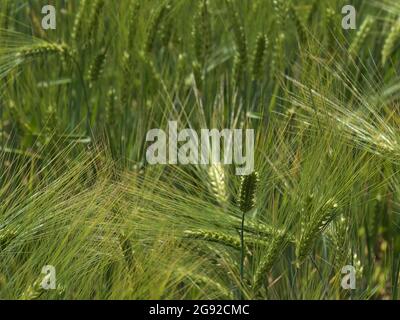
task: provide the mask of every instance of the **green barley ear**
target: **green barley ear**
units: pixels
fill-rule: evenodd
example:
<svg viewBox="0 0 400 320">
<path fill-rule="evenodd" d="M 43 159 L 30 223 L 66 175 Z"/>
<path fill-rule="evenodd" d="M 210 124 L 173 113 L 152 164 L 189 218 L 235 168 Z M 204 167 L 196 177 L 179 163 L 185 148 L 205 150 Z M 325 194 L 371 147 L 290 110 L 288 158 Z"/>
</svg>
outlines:
<svg viewBox="0 0 400 320">
<path fill-rule="evenodd" d="M 240 241 L 238 237 L 235 237 L 219 232 L 203 230 L 198 230 L 194 231 L 188 230 L 184 232 L 184 237 L 190 239 L 208 241 L 206 242 L 211 242 L 219 244 L 239 250 L 241 249 L 241 245 Z"/>
<path fill-rule="evenodd" d="M 277 29 L 281 30 L 285 27 L 287 19 L 288 19 L 289 15 L 290 8 L 291 2 L 287 0 L 273 0 L 273 6 L 275 18 L 275 22 L 277 26 Z"/>
<path fill-rule="evenodd" d="M 50 55 L 57 54 L 61 56 L 67 56 L 71 54 L 68 46 L 64 44 L 49 43 L 45 42 L 43 43 L 37 44 L 27 47 L 19 49 L 21 50 L 17 53 L 17 57 L 23 59 L 27 60 Z"/>
<path fill-rule="evenodd" d="M 396 45 L 397 45 L 399 40 L 400 40 L 400 18 L 398 18 L 393 24 L 389 33 L 385 41 L 384 46 L 381 53 L 382 57 L 382 65 L 385 65 L 395 49 Z"/>
<path fill-rule="evenodd" d="M 36 300 L 40 298 L 46 291 L 42 286 L 41 283 L 42 279 L 39 278 L 24 291 L 19 299 L 20 300 Z"/>
<path fill-rule="evenodd" d="M 334 256 L 332 264 L 335 268 L 340 268 L 348 263 L 348 259 L 351 255 L 351 251 L 349 251 L 349 248 L 346 242 L 346 236 L 349 232 L 349 224 L 348 220 L 344 215 L 340 215 L 333 225 L 330 231 L 330 236 L 333 248 Z"/>
<path fill-rule="evenodd" d="M 134 62 L 133 56 L 126 51 L 125 51 L 122 58 L 121 68 L 123 77 L 122 78 L 121 99 L 121 104 L 125 106 L 126 105 L 128 104 L 131 96 L 130 91 L 131 93 L 132 81 L 132 66 Z"/>
<path fill-rule="evenodd" d="M 134 265 L 134 261 L 133 254 L 134 253 L 132 245 L 130 240 L 122 231 L 119 236 L 119 242 L 122 253 L 124 257 L 125 262 L 128 268 L 128 269 L 132 269 Z"/>
<path fill-rule="evenodd" d="M 272 51 L 271 68 L 271 77 L 276 77 L 283 67 L 283 60 L 285 52 L 284 53 L 285 37 L 286 39 L 285 34 L 281 32 L 276 38 L 273 47 Z"/>
<path fill-rule="evenodd" d="M 114 112 L 115 106 L 117 100 L 116 91 L 114 88 L 111 88 L 107 93 L 107 100 L 105 112 L 105 119 L 106 123 L 109 123 L 111 119 L 113 119 Z"/>
<path fill-rule="evenodd" d="M 261 286 L 263 281 L 277 259 L 281 251 L 281 249 L 284 244 L 286 236 L 283 231 L 275 235 L 273 239 L 269 244 L 268 248 L 265 254 L 262 258 L 258 266 L 254 275 L 253 284 L 255 290 L 259 290 Z"/>
<path fill-rule="evenodd" d="M 370 16 L 367 16 L 363 22 L 360 28 L 351 44 L 349 48 L 349 52 L 350 56 L 355 57 L 357 56 L 360 50 L 366 39 L 370 33 L 371 30 L 374 23 L 374 18 Z"/>
<path fill-rule="evenodd" d="M 72 33 L 71 37 L 74 42 L 77 42 L 81 37 L 82 30 L 82 26 L 83 24 L 82 19 L 86 11 L 87 4 L 87 0 L 81 0 L 79 8 L 77 14 L 76 14 L 73 26 Z"/>
<path fill-rule="evenodd" d="M 284 229 L 280 229 L 264 223 L 262 222 L 257 221 L 256 223 L 251 221 L 246 221 L 243 228 L 245 232 L 249 233 L 253 236 L 255 236 L 260 237 L 266 241 L 271 241 L 269 240 L 282 234 L 286 235 L 285 236 L 285 239 L 290 242 L 295 242 L 295 237 L 287 231 Z"/>
<path fill-rule="evenodd" d="M 234 35 L 236 50 L 234 62 L 234 70 L 233 68 L 234 79 L 237 85 L 240 83 L 243 78 L 243 73 L 245 72 L 248 60 L 247 53 L 247 42 L 243 24 L 239 14 L 232 2 L 232 0 L 227 0 L 228 9 L 231 13 L 232 23 L 232 27 Z"/>
<path fill-rule="evenodd" d="M 228 201 L 228 193 L 226 187 L 225 174 L 223 166 L 220 164 L 214 164 L 209 167 L 208 174 L 210 181 L 211 188 L 219 204 L 223 205 L 227 203 Z"/>
<path fill-rule="evenodd" d="M 102 12 L 105 4 L 105 0 L 94 0 L 93 4 L 92 5 L 91 13 L 89 18 L 88 35 L 88 40 L 90 41 L 94 40 L 95 37 L 97 33 L 99 23 L 99 19 Z"/>
<path fill-rule="evenodd" d="M 245 176 L 243 176 L 242 179 L 239 191 L 239 197 L 238 201 L 239 207 L 242 213 L 247 213 L 255 207 L 256 199 L 257 188 L 259 180 L 257 171 Z"/>
<path fill-rule="evenodd" d="M 252 210 L 255 206 L 256 202 L 256 197 L 258 181 L 258 173 L 254 171 L 254 172 L 249 175 L 242 177 L 242 179 L 239 191 L 239 197 L 238 201 L 239 207 L 242 213 L 240 232 L 240 244 L 241 248 L 240 261 L 240 279 L 243 284 L 244 278 L 244 273 L 245 241 L 244 237 L 245 219 L 245 214 Z"/>
<path fill-rule="evenodd" d="M 231 291 L 218 282 L 207 276 L 195 273 L 191 273 L 188 275 L 191 281 L 198 285 L 202 288 L 208 287 L 213 289 L 220 293 L 222 297 L 229 299 L 233 299 L 234 298 Z"/>
<path fill-rule="evenodd" d="M 91 84 L 92 84 L 98 80 L 102 72 L 106 57 L 106 50 L 104 47 L 97 55 L 94 60 L 89 69 L 88 77 Z"/>
<path fill-rule="evenodd" d="M 145 52 L 151 52 L 153 48 L 154 42 L 156 38 L 157 33 L 163 19 L 166 14 L 170 9 L 170 5 L 167 3 L 165 3 L 153 14 L 148 27 L 147 29 L 145 42 L 144 44 L 144 48 Z"/>
<path fill-rule="evenodd" d="M 140 7 L 140 1 L 138 0 L 131 0 L 131 2 L 129 10 L 129 17 L 128 38 L 128 46 L 131 50 L 134 46 L 136 35 L 137 30 L 139 13 Z"/>
<path fill-rule="evenodd" d="M 4 228 L 0 230 L 0 252 L 4 250 L 10 244 L 13 239 L 15 239 L 18 234 L 16 229 Z"/>
<path fill-rule="evenodd" d="M 289 11 L 290 9 L 290 15 L 293 20 L 294 24 L 295 24 L 299 40 L 301 43 L 305 41 L 307 36 L 307 33 L 306 28 L 297 11 L 294 6 L 295 5 L 291 5 Z"/>
<path fill-rule="evenodd" d="M 194 20 L 193 33 L 195 52 L 198 61 L 203 67 L 210 53 L 211 47 L 211 22 L 209 10 L 209 5 L 207 0 L 201 0 L 199 5 L 198 12 L 197 12 Z"/>
<path fill-rule="evenodd" d="M 268 46 L 268 40 L 265 34 L 260 33 L 257 37 L 255 50 L 253 56 L 253 63 L 252 70 L 253 80 L 257 80 L 261 78 L 263 72 L 263 68 L 265 57 L 266 50 Z"/>
<path fill-rule="evenodd" d="M 296 249 L 297 263 L 298 268 L 301 263 L 307 256 L 311 250 L 314 243 L 318 238 L 323 231 L 335 217 L 337 213 L 338 204 L 332 199 L 330 199 L 324 204 L 320 210 L 311 215 L 310 219 L 303 224 L 300 237 L 297 243 Z"/>
<path fill-rule="evenodd" d="M 335 37 L 338 37 L 342 29 L 337 27 L 337 26 L 339 22 L 337 18 L 337 15 L 335 10 L 329 7 L 325 10 L 325 15 L 327 30 L 327 37 L 328 35 L 327 42 L 327 48 L 329 49 L 333 49 L 335 44 Z"/>
</svg>

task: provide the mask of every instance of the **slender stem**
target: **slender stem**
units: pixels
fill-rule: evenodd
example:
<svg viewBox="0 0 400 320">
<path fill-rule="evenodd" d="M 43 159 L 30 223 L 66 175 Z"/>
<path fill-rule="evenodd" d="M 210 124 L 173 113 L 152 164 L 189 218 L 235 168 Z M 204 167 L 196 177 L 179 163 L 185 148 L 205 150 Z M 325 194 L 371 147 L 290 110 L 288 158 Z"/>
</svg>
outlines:
<svg viewBox="0 0 400 320">
<path fill-rule="evenodd" d="M 72 60 L 76 67 L 78 72 L 80 82 L 81 82 L 82 87 L 84 95 L 84 97 L 87 109 L 86 129 L 86 135 L 91 136 L 90 127 L 91 113 L 88 96 L 87 93 L 82 71 L 80 66 L 78 62 L 72 55 L 70 55 L 70 59 Z"/>
<path fill-rule="evenodd" d="M 242 215 L 241 226 L 240 243 L 241 241 L 241 250 L 240 267 L 240 273 L 241 285 L 243 285 L 244 271 L 244 224 L 245 214 L 243 211 Z M 240 293 L 241 299 L 243 298 L 242 293 L 242 289 L 241 291 L 241 295 Z"/>
</svg>

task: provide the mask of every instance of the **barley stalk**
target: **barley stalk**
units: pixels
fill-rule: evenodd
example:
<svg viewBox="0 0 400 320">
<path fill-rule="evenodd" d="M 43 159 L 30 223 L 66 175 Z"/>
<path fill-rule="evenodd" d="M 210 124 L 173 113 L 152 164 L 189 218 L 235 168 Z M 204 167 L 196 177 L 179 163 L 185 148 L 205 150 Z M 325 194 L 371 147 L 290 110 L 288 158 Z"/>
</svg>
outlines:
<svg viewBox="0 0 400 320">
<path fill-rule="evenodd" d="M 218 282 L 207 276 L 202 275 L 200 274 L 190 273 L 189 278 L 195 283 L 201 286 L 202 287 L 209 287 L 214 289 L 218 292 L 224 297 L 228 299 L 233 299 L 233 297 L 232 293 L 228 289 Z"/>
<path fill-rule="evenodd" d="M 93 4 L 92 5 L 91 13 L 89 18 L 88 33 L 88 40 L 91 41 L 94 39 L 97 33 L 99 23 L 99 19 L 102 12 L 105 4 L 105 0 L 94 0 Z"/>
<path fill-rule="evenodd" d="M 31 285 L 24 291 L 20 298 L 20 300 L 36 300 L 40 298 L 46 291 L 42 286 L 41 283 L 41 279 L 39 278 Z"/>
<path fill-rule="evenodd" d="M 170 7 L 169 4 L 163 4 L 160 9 L 155 12 L 152 17 L 148 27 L 147 29 L 145 42 L 144 44 L 144 48 L 145 52 L 151 52 L 155 41 L 158 30 L 163 19 Z"/>
<path fill-rule="evenodd" d="M 266 254 L 262 258 L 256 270 L 253 281 L 253 285 L 255 290 L 259 289 L 261 285 L 263 280 L 267 274 L 271 269 L 281 252 L 281 249 L 285 241 L 285 234 L 282 232 L 274 237 L 272 241 L 269 245 Z"/>
<path fill-rule="evenodd" d="M 369 34 L 373 25 L 374 21 L 373 17 L 369 16 L 367 16 L 363 22 L 360 28 L 351 44 L 349 48 L 349 53 L 352 57 L 356 57 Z"/>
<path fill-rule="evenodd" d="M 0 252 L 4 250 L 12 241 L 14 239 L 15 239 L 18 234 L 16 229 L 4 228 L 0 230 Z"/>
<path fill-rule="evenodd" d="M 234 237 L 220 232 L 201 230 L 194 231 L 188 230 L 184 232 L 184 236 L 185 238 L 201 240 L 212 242 L 224 245 L 230 247 L 234 249 L 240 250 L 241 246 L 239 238 Z"/>
<path fill-rule="evenodd" d="M 133 49 L 135 41 L 138 23 L 139 14 L 140 6 L 140 1 L 138 0 L 131 0 L 131 2 L 129 10 L 129 18 L 128 39 L 128 46 L 131 52 L 132 48 Z"/>
<path fill-rule="evenodd" d="M 231 0 L 227 0 L 228 7 L 231 14 L 232 23 L 232 27 L 235 41 L 236 51 L 234 61 L 234 70 L 233 68 L 234 79 L 237 85 L 240 83 L 243 78 L 243 74 L 247 65 L 247 59 L 248 61 L 247 52 L 247 42 L 243 24 L 241 20 L 240 16 L 238 12 L 234 6 Z"/>
<path fill-rule="evenodd" d="M 393 24 L 384 44 L 381 55 L 382 57 L 382 65 L 385 65 L 392 54 L 394 50 L 400 39 L 400 18 L 398 18 Z"/>
<path fill-rule="evenodd" d="M 209 5 L 207 0 L 200 0 L 199 7 L 194 20 L 193 34 L 195 51 L 197 60 L 203 67 L 210 53 L 211 45 L 211 23 L 210 14 L 208 9 Z"/>
<path fill-rule="evenodd" d="M 119 243 L 128 269 L 132 269 L 134 265 L 133 250 L 131 242 L 129 238 L 122 232 L 121 232 L 119 236 Z"/>
<path fill-rule="evenodd" d="M 302 43 L 306 40 L 307 32 L 303 22 L 299 16 L 299 15 L 293 4 L 290 7 L 290 14 L 296 27 L 296 28 L 300 43 Z"/>
<path fill-rule="evenodd" d="M 238 201 L 239 207 L 242 213 L 241 227 L 240 238 L 241 254 L 240 265 L 240 277 L 242 284 L 244 279 L 244 253 L 245 247 L 244 236 L 245 214 L 252 210 L 255 206 L 258 181 L 258 172 L 254 172 L 249 175 L 242 177 L 242 179 L 239 191 L 239 197 Z"/>
<path fill-rule="evenodd" d="M 306 258 L 312 248 L 313 244 L 321 233 L 328 225 L 336 215 L 338 206 L 333 199 L 329 199 L 325 204 L 316 214 L 312 215 L 308 221 L 304 223 L 302 231 L 296 249 L 297 263 L 298 267 L 302 261 Z"/>
</svg>

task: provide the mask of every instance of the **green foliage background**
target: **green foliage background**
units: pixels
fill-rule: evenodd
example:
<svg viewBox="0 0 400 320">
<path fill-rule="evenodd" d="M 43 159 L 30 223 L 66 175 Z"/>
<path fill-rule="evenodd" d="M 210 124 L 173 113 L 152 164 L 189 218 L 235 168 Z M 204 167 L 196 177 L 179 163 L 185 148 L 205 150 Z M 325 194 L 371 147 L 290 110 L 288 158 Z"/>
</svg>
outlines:
<svg viewBox="0 0 400 320">
<path fill-rule="evenodd" d="M 400 117 L 399 110 L 400 5 L 392 1 L 291 0 L 192 0 L 50 1 L 57 9 L 57 30 L 42 30 L 41 25 L 43 1 L 0 0 L 0 299 L 398 299 L 400 263 L 399 202 Z M 148 166 L 145 161 L 146 133 L 151 128 L 165 128 L 168 120 L 177 120 L 180 128 L 254 128 L 256 135 L 255 166 L 259 179 L 256 187 L 234 175 L 233 166 Z M 346 291 L 341 288 L 341 267 L 353 264 L 357 272 L 356 290 Z M 341 8 L 350 2 L 357 10 L 357 30 L 343 30 Z M 57 272 L 57 290 L 41 290 L 43 265 L 55 265 Z M 241 194 L 250 194 L 251 210 L 245 214 L 244 246 L 240 245 Z M 242 251 L 244 271 L 240 272 Z"/>
</svg>

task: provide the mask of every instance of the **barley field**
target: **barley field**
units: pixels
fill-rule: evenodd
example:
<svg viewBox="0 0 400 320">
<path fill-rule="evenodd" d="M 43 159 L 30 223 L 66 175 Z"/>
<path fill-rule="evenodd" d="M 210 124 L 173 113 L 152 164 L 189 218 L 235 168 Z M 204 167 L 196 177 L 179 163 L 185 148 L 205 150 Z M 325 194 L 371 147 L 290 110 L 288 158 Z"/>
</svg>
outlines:
<svg viewBox="0 0 400 320">
<path fill-rule="evenodd" d="M 0 0 L 0 299 L 386 299 L 399 299 L 400 245 L 400 83 L 400 3 L 390 0 L 79 0 Z M 148 130 L 167 128 L 168 121 L 175 121 L 180 129 L 252 129 L 254 133 L 254 171 L 248 175 L 237 176 L 234 164 L 149 164 L 146 157 Z M 49 4 L 56 9 L 56 29 L 44 29 L 42 7 Z M 356 29 L 345 29 L 342 25 L 344 5 L 352 5 L 356 10 Z"/>
</svg>

